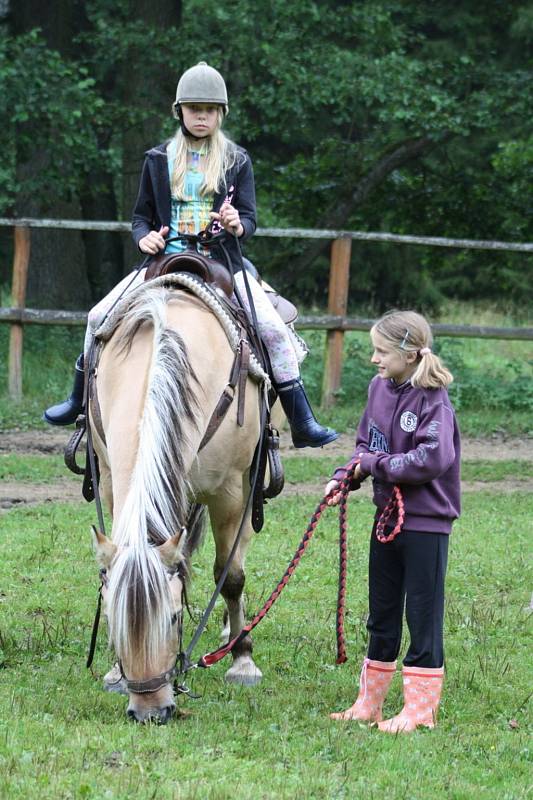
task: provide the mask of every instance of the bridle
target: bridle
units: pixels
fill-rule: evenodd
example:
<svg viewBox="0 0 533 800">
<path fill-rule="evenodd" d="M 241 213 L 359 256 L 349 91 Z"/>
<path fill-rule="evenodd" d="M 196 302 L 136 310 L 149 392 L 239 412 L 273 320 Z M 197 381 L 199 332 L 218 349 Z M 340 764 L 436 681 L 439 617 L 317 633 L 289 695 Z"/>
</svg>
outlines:
<svg viewBox="0 0 533 800">
<path fill-rule="evenodd" d="M 167 573 L 170 581 L 176 576 L 181 580 L 183 601 L 180 610 L 173 613 L 170 622 L 171 628 L 177 625 L 178 643 L 178 651 L 173 666 L 168 670 L 154 677 L 142 680 L 136 680 L 128 679 L 123 669 L 122 660 L 117 660 L 120 676 L 111 686 L 121 684 L 125 686 L 129 692 L 136 694 L 152 694 L 174 681 L 181 672 L 181 661 L 183 638 L 183 605 L 190 612 L 185 586 L 185 571 L 184 562 L 180 561 Z M 108 588 L 109 580 L 107 569 L 101 568 L 99 573 L 100 581 L 97 607 L 87 664 L 90 669 L 93 660 L 104 589 Z M 189 689 L 183 685 L 176 685 L 174 687 L 177 693 L 190 694 Z"/>
</svg>

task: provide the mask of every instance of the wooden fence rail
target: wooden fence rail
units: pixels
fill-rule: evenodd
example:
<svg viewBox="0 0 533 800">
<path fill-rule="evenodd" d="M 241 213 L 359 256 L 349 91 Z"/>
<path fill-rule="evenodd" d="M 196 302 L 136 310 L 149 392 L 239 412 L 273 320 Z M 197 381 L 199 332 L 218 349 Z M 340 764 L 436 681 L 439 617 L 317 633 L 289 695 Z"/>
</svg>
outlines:
<svg viewBox="0 0 533 800">
<path fill-rule="evenodd" d="M 372 320 L 347 317 L 352 240 L 453 248 L 533 253 L 533 243 L 524 243 L 417 236 L 373 232 L 290 228 L 258 228 L 255 236 L 285 238 L 314 238 L 332 240 L 328 297 L 328 314 L 324 316 L 301 316 L 295 326 L 301 330 L 310 329 L 326 330 L 327 334 L 322 400 L 323 406 L 331 406 L 341 383 L 343 345 L 344 332 L 353 330 L 368 331 L 372 324 Z M 28 324 L 81 326 L 86 324 L 87 314 L 83 312 L 25 308 L 25 302 L 30 253 L 30 228 L 43 228 L 130 233 L 130 223 L 122 222 L 21 218 L 0 218 L 0 225 L 14 228 L 14 248 L 12 290 L 12 308 L 0 308 L 0 323 L 10 323 L 9 364 L 9 395 L 16 400 L 22 398 L 23 327 Z M 533 340 L 533 328 L 502 328 L 487 326 L 473 326 L 436 324 L 431 327 L 436 335 L 456 337 Z"/>
</svg>

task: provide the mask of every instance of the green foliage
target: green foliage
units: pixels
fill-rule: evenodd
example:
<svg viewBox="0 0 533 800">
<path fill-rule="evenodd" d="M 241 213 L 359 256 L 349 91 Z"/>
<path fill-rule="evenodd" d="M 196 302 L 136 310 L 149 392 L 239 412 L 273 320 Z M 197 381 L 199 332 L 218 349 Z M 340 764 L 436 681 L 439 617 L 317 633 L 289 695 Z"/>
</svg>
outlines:
<svg viewBox="0 0 533 800">
<path fill-rule="evenodd" d="M 184 69 L 202 58 L 210 62 L 226 75 L 230 98 L 229 133 L 252 152 L 257 180 L 260 225 L 372 230 L 478 239 L 527 240 L 533 238 L 529 200 L 533 158 L 531 137 L 525 125 L 532 103 L 530 64 L 525 56 L 532 37 L 531 8 L 521 0 L 489 4 L 407 0 L 349 1 L 228 0 L 223 5 L 201 0 L 166 3 L 156 19 L 150 7 L 128 1 L 90 0 L 77 5 L 81 20 L 63 53 L 51 46 L 47 31 L 29 30 L 14 34 L 7 22 L 0 33 L 0 110 L 5 123 L 0 130 L 0 213 L 23 210 L 35 201 L 45 214 L 61 216 L 59 202 L 91 196 L 93 213 L 100 192 L 115 193 L 113 208 L 128 219 L 133 200 L 130 177 L 138 173 L 143 150 L 175 130 L 169 111 L 177 78 Z M 504 300 L 524 308 L 531 298 L 531 271 L 526 254 L 354 243 L 350 302 L 378 310 L 406 304 L 436 311 L 450 298 Z M 248 253 L 273 281 L 305 302 L 323 304 L 328 272 L 327 241 L 316 247 L 310 241 L 255 239 L 247 247 Z"/>
<path fill-rule="evenodd" d="M 4 122 L 0 129 L 0 145 L 5 158 L 0 176 L 0 212 L 4 213 L 17 202 L 22 206 L 35 195 L 44 195 L 47 199 L 45 207 L 52 210 L 57 199 L 77 190 L 82 175 L 88 174 L 105 154 L 100 151 L 97 140 L 102 122 L 103 101 L 95 90 L 95 81 L 83 66 L 64 59 L 58 52 L 48 49 L 39 31 L 35 30 L 15 38 L 0 36 L 0 113 Z M 39 170 L 24 173 L 24 166 L 37 151 L 39 155 Z"/>
<path fill-rule="evenodd" d="M 450 397 L 459 414 L 482 409 L 486 413 L 499 408 L 508 418 L 515 413 L 526 420 L 533 410 L 533 361 L 530 356 L 530 346 L 528 342 L 484 341 L 439 337 L 435 343 L 434 349 L 454 375 L 454 381 L 449 388 Z M 352 332 L 345 335 L 343 370 L 338 400 L 341 405 L 351 405 L 360 408 L 365 404 L 368 385 L 375 372 L 370 362 L 371 353 L 368 334 Z M 312 398 L 318 403 L 320 397 L 323 365 L 322 356 L 325 340 L 324 333 L 309 330 L 304 336 L 311 347 L 311 354 L 303 364 L 303 374 Z"/>
</svg>

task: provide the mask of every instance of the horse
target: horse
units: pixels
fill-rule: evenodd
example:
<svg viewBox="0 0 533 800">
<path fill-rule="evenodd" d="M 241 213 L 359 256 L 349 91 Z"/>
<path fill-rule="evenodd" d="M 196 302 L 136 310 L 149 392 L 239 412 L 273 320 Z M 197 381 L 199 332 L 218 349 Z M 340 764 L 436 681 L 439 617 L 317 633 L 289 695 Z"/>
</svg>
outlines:
<svg viewBox="0 0 533 800">
<path fill-rule="evenodd" d="M 165 723 L 175 711 L 175 699 L 170 680 L 152 690 L 174 665 L 179 647 L 184 571 L 181 566 L 198 541 L 198 532 L 184 532 L 185 523 L 199 503 L 208 510 L 215 544 L 214 578 L 217 583 L 233 546 L 250 491 L 250 470 L 260 433 L 260 402 L 263 386 L 247 374 L 243 422 L 237 425 L 237 402 L 233 403 L 212 438 L 200 449 L 208 423 L 226 385 L 234 360 L 234 352 L 219 319 L 199 298 L 189 292 L 148 281 L 130 302 L 116 329 L 100 353 L 95 376 L 98 410 L 92 392 L 89 413 L 95 451 L 99 459 L 101 492 L 112 517 L 111 538 L 94 529 L 94 545 L 97 559 L 104 572 L 102 594 L 110 641 L 129 692 L 127 715 L 140 722 L 155 719 Z M 253 532 L 248 511 L 240 540 L 221 590 L 226 605 L 230 639 L 244 627 L 243 589 L 245 581 L 245 555 Z M 263 675 L 253 661 L 251 640 L 248 636 L 232 651 L 233 663 L 225 676 L 228 681 L 249 685 L 257 683 Z"/>
</svg>

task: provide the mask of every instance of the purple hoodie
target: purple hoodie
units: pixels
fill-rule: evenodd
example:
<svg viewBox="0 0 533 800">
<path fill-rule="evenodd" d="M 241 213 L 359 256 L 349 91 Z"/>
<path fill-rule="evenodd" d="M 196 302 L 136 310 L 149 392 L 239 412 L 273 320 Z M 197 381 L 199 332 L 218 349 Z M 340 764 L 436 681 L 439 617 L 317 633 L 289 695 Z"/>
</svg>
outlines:
<svg viewBox="0 0 533 800">
<path fill-rule="evenodd" d="M 403 494 L 405 509 L 404 529 L 429 532 L 450 533 L 453 520 L 460 515 L 460 436 L 454 413 L 446 389 L 432 389 L 416 388 L 408 381 L 398 386 L 393 380 L 376 377 L 370 382 L 367 405 L 358 428 L 354 457 L 362 454 L 360 463 L 363 475 L 372 475 L 375 504 L 380 512 L 389 501 L 394 483 L 399 485 Z M 346 473 L 346 465 L 335 470 L 334 479 L 342 480 Z M 360 488 L 355 482 L 351 488 Z"/>
</svg>

